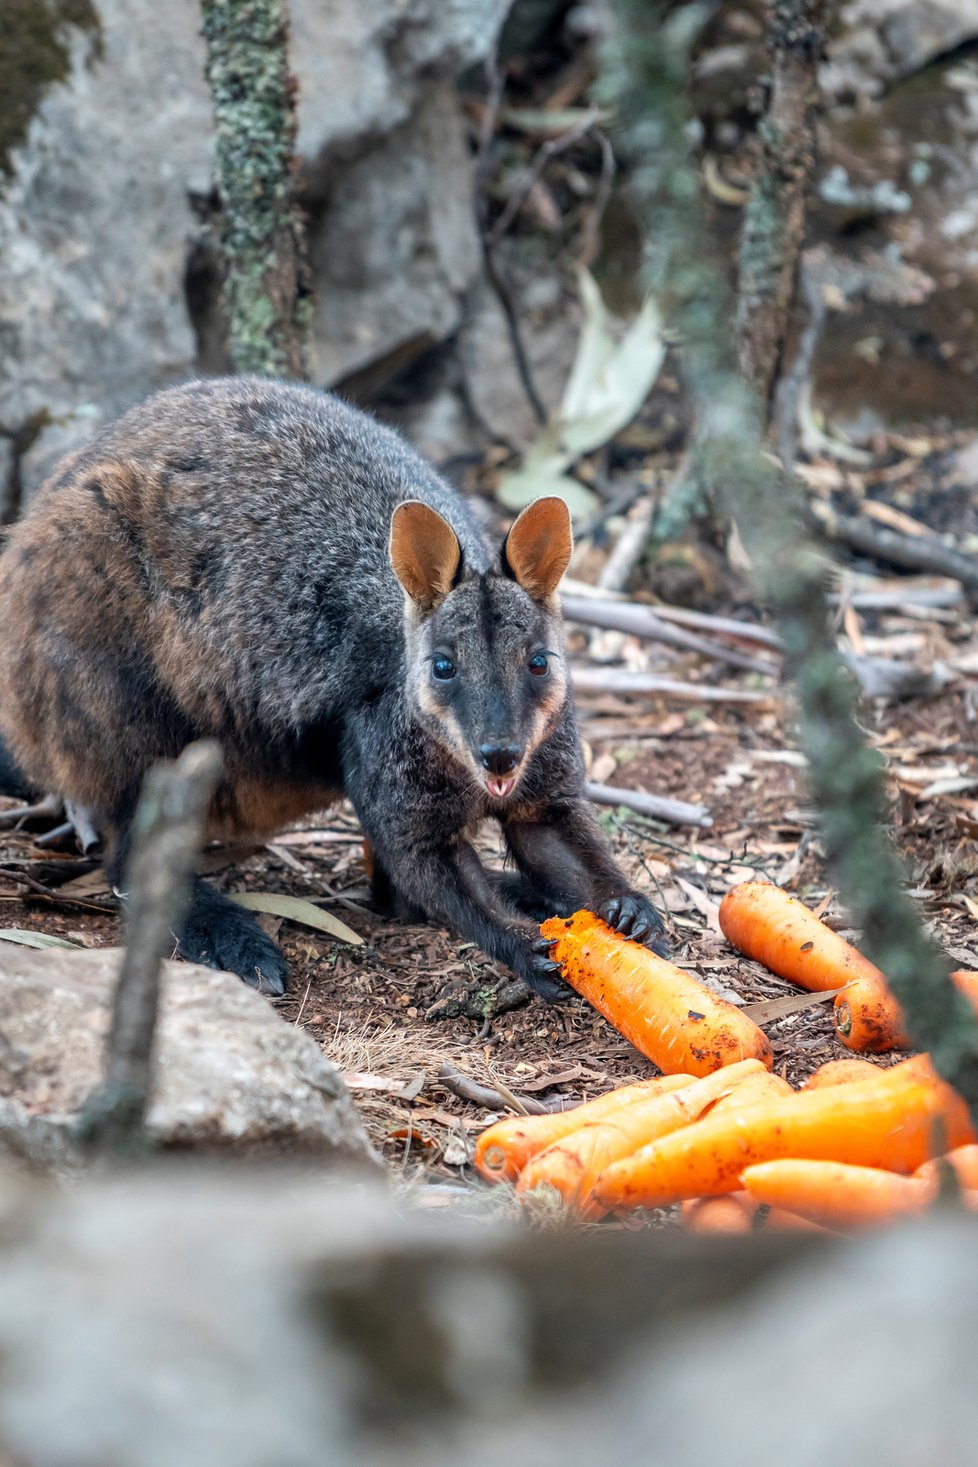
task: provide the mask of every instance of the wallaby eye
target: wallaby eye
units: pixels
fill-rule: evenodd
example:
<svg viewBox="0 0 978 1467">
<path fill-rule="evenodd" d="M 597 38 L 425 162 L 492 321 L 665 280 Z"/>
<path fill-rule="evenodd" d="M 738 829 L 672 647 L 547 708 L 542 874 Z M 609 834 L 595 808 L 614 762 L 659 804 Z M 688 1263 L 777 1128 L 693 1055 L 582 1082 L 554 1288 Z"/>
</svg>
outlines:
<svg viewBox="0 0 978 1467">
<path fill-rule="evenodd" d="M 549 663 L 547 655 L 543 652 L 537 652 L 530 660 L 528 664 L 528 669 L 533 676 L 540 677 L 547 675 L 549 668 Z"/>
<path fill-rule="evenodd" d="M 438 656 L 432 660 L 432 676 L 438 681 L 448 681 L 455 677 L 457 669 L 451 659 L 445 656 Z"/>
</svg>

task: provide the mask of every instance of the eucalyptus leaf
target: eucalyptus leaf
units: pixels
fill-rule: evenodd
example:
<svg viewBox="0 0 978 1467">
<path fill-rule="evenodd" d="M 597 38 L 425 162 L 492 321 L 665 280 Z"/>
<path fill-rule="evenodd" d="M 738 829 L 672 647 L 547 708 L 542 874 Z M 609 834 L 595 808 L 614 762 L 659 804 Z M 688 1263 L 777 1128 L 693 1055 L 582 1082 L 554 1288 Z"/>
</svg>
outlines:
<svg viewBox="0 0 978 1467">
<path fill-rule="evenodd" d="M 0 930 L 0 940 L 9 942 L 31 948 L 42 949 L 55 949 L 82 950 L 81 945 L 58 936 L 32 930 L 9 928 Z"/>
<path fill-rule="evenodd" d="M 501 120 L 505 125 L 524 132 L 548 137 L 557 136 L 574 128 L 586 121 L 603 122 L 610 118 L 610 112 L 592 107 L 571 107 L 551 109 L 510 107 L 502 111 Z"/>
<path fill-rule="evenodd" d="M 496 498 L 508 509 L 520 510 L 538 498 L 546 496 L 554 496 L 564 499 L 573 519 L 589 514 L 598 502 L 597 496 L 578 480 L 562 471 L 568 461 L 566 456 L 555 456 L 550 459 L 525 464 L 522 468 L 504 476 L 497 487 Z"/>
<path fill-rule="evenodd" d="M 325 932 L 341 941 L 354 945 L 363 945 L 363 939 L 339 919 L 304 899 L 279 893 L 249 892 L 232 892 L 234 899 L 238 904 L 251 910 L 281 917 Z"/>
</svg>

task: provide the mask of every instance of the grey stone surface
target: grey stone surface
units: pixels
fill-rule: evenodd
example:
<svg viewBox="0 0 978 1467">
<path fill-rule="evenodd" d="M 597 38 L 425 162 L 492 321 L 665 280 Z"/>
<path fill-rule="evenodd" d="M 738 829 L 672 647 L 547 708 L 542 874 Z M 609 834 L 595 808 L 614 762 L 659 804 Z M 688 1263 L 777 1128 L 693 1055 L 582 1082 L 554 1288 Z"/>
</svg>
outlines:
<svg viewBox="0 0 978 1467">
<path fill-rule="evenodd" d="M 841 23 L 830 43 L 822 83 L 830 95 L 846 94 L 879 95 L 890 82 L 912 75 L 937 58 L 946 55 L 978 35 L 978 0 L 853 0 L 841 10 Z"/>
<path fill-rule="evenodd" d="M 336 1186 L 281 1170 L 194 1168 L 172 1162 L 115 1177 L 89 1177 L 61 1192 L 0 1172 L 0 1461 L 23 1467 L 268 1467 L 591 1467 L 615 1462 L 747 1466 L 849 1467 L 971 1467 L 978 1420 L 971 1353 L 978 1322 L 978 1219 L 945 1211 L 881 1235 L 838 1241 L 797 1234 L 713 1240 L 653 1229 L 532 1230 L 409 1209 L 370 1187 Z"/>
<path fill-rule="evenodd" d="M 192 372 L 198 348 L 186 297 L 187 262 L 205 230 L 191 201 L 208 198 L 212 183 L 211 131 L 197 0 L 94 0 L 99 30 L 71 29 L 71 76 L 43 94 L 9 179 L 0 178 L 0 423 L 13 432 L 42 412 L 48 421 L 22 459 L 26 490 L 36 487 L 60 453 L 85 438 L 97 424 L 159 385 Z M 318 284 L 323 300 L 314 343 L 321 382 L 402 347 L 407 338 L 439 339 L 457 326 L 461 295 L 478 266 L 471 216 L 471 178 L 463 125 L 445 84 L 488 51 L 509 0 L 292 0 L 292 63 L 300 84 L 300 150 L 314 219 L 323 219 L 324 239 L 312 228 L 313 252 L 330 263 Z"/>
<path fill-rule="evenodd" d="M 161 1145 L 241 1152 L 288 1150 L 290 1154 L 305 1152 L 335 1161 L 366 1162 L 372 1155 L 358 1116 L 338 1072 L 308 1035 L 283 1022 L 267 1000 L 233 976 L 188 964 L 167 963 L 163 976 L 154 1093 L 148 1128 Z M 5 1042 L 0 1054 L 0 1144 L 47 1158 L 62 1144 L 70 1121 L 98 1085 L 112 990 L 120 951 L 22 950 L 4 943 L 0 956 L 0 1030 Z"/>
</svg>

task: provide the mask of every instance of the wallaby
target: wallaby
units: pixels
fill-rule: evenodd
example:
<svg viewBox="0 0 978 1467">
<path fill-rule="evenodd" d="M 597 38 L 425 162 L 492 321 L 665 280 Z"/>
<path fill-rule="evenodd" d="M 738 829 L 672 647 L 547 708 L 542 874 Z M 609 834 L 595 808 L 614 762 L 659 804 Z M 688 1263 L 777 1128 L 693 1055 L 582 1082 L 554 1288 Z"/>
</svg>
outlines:
<svg viewBox="0 0 978 1467">
<path fill-rule="evenodd" d="M 307 387 L 249 378 L 195 380 L 154 394 L 60 464 L 12 531 L 0 561 L 0 732 L 30 785 L 89 807 L 110 844 L 110 880 L 121 885 L 134 809 L 146 769 L 201 736 L 215 736 L 224 747 L 225 773 L 211 810 L 212 835 L 268 834 L 347 795 L 374 850 L 374 896 L 385 907 L 443 924 L 507 965 L 547 1000 L 567 994 L 533 919 L 589 906 L 625 935 L 659 945 L 663 928 L 655 907 L 621 873 L 583 796 L 584 769 L 565 667 L 557 586 L 573 549 L 568 511 L 559 498 L 542 498 L 520 513 L 499 550 L 490 552 L 467 503 L 395 433 L 334 397 Z M 230 970 L 271 995 L 284 992 L 286 959 L 246 910 L 198 877 L 178 947 L 187 958 Z M 495 875 L 485 868 L 467 837 L 487 816 L 499 821 L 516 871 Z"/>
</svg>

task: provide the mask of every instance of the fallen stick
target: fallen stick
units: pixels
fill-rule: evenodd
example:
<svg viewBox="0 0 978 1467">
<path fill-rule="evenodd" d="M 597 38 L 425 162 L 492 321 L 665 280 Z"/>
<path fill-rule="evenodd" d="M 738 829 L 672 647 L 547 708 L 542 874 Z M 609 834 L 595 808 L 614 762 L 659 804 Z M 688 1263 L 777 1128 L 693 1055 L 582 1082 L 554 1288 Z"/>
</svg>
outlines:
<svg viewBox="0 0 978 1467">
<path fill-rule="evenodd" d="M 536 1115 L 548 1114 L 571 1108 L 581 1102 L 573 1100 L 567 1101 L 565 1097 L 554 1097 L 548 1102 L 524 1095 L 501 1091 L 479 1083 L 446 1062 L 439 1067 L 437 1078 L 443 1085 L 459 1098 L 491 1110 L 509 1109 L 515 1111 L 514 1101 L 524 1108 L 522 1113 Z"/>
<path fill-rule="evenodd" d="M 904 568 L 953 578 L 966 587 L 972 599 L 978 591 L 978 557 L 932 539 L 906 535 L 863 518 L 839 514 L 824 504 L 809 503 L 808 511 L 812 524 L 829 541 L 844 544 L 860 553 L 881 561 Z"/>
<path fill-rule="evenodd" d="M 175 762 L 157 764 L 147 775 L 133 822 L 134 843 L 125 878 L 127 891 L 127 943 L 113 998 L 112 1018 L 105 1051 L 105 1081 L 86 1104 L 79 1119 L 79 1134 L 89 1147 L 104 1154 L 133 1154 L 146 1146 L 145 1123 L 152 1086 L 152 1053 L 157 1014 L 160 974 L 164 958 L 172 952 L 189 896 L 194 864 L 202 843 L 206 813 L 223 766 L 219 746 L 212 740 L 189 745 Z"/>
<path fill-rule="evenodd" d="M 728 689 L 680 681 L 652 674 L 632 672 L 621 669 L 572 667 L 572 678 L 575 689 L 583 693 L 610 693 L 627 696 L 659 694 L 679 701 L 754 704 L 771 703 L 772 693 L 738 689 Z"/>
<path fill-rule="evenodd" d="M 607 806 L 622 806 L 632 809 L 637 813 L 678 825 L 683 824 L 706 828 L 712 827 L 713 822 L 708 809 L 673 799 L 596 783 L 588 782 L 585 786 L 585 796 L 594 803 Z"/>
<path fill-rule="evenodd" d="M 744 670 L 758 672 L 774 677 L 780 674 L 779 664 L 769 659 L 756 658 L 672 625 L 657 614 L 657 610 L 634 603 L 603 602 L 572 596 L 563 596 L 562 603 L 565 616 L 582 624 L 618 631 L 695 652 Z"/>
<path fill-rule="evenodd" d="M 647 497 L 640 500 L 629 510 L 624 527 L 617 542 L 599 576 L 598 585 L 603 590 L 619 591 L 624 588 L 647 546 L 655 508 L 652 498 Z"/>
</svg>

